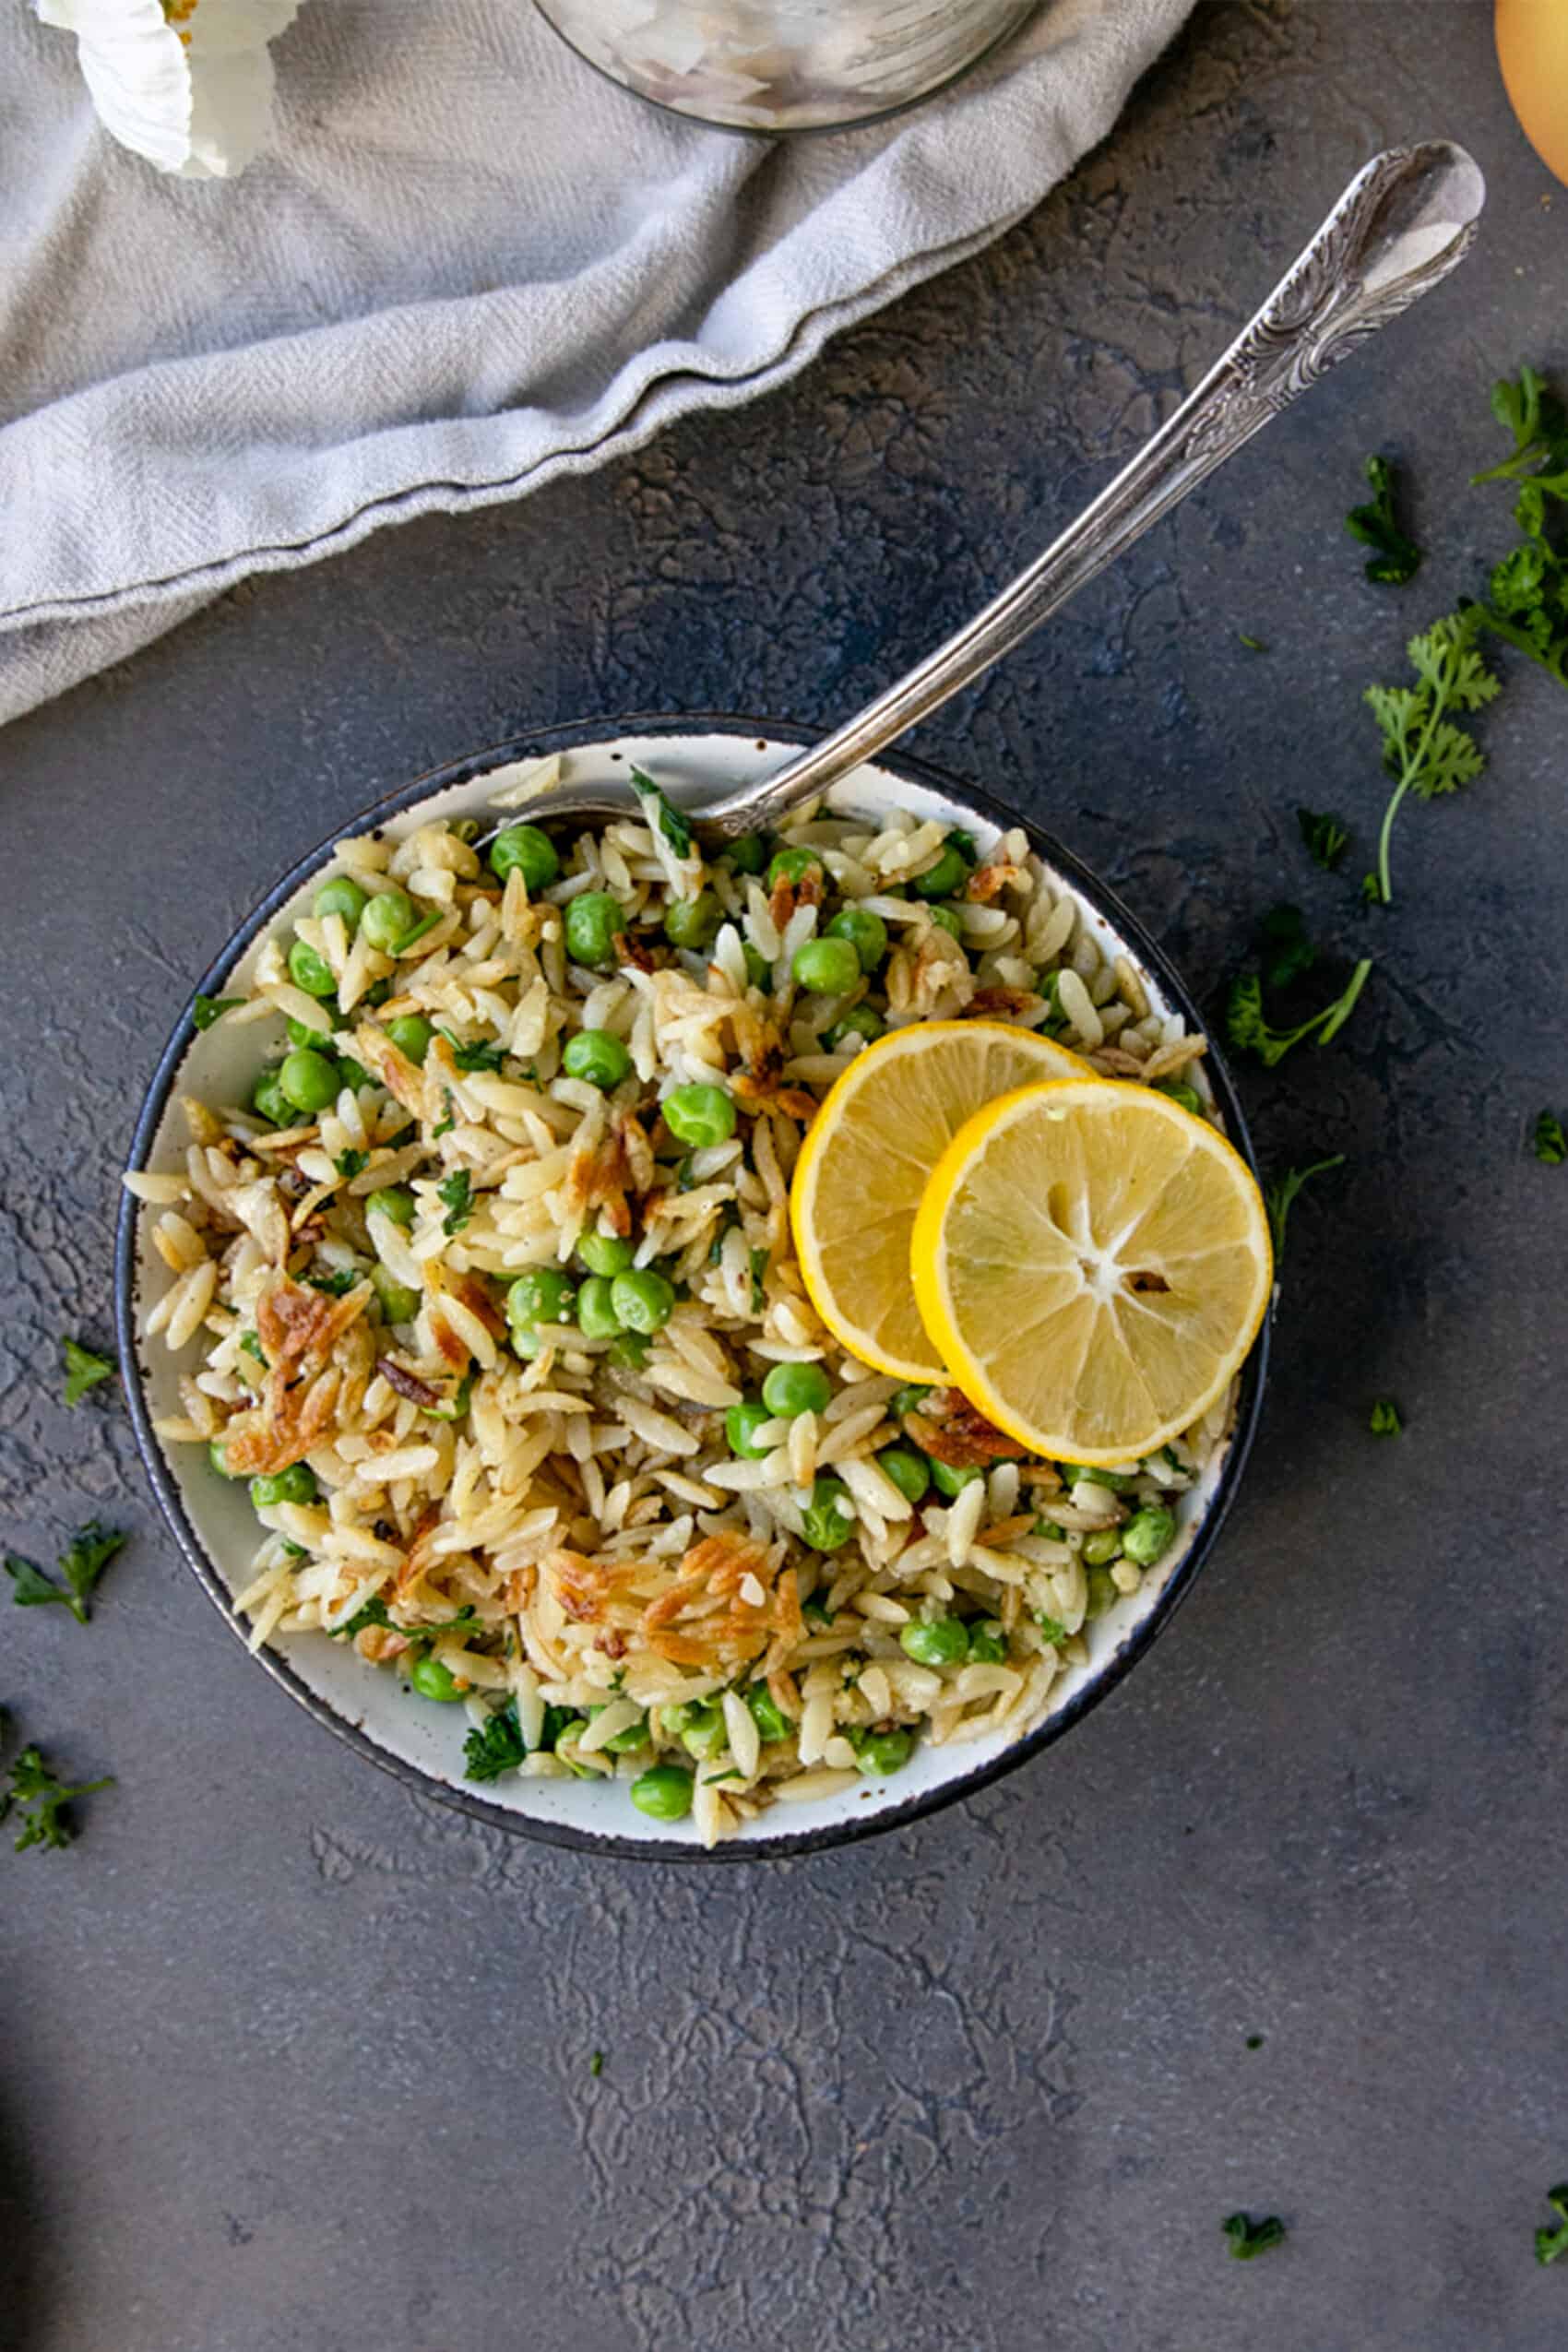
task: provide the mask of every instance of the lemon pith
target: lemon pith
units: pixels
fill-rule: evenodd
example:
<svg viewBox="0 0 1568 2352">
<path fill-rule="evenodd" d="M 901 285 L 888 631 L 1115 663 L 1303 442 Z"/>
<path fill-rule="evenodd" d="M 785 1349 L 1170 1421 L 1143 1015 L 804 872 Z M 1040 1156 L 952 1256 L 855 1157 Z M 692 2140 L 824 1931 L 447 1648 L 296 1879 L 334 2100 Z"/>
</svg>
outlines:
<svg viewBox="0 0 1568 2352">
<path fill-rule="evenodd" d="M 791 1183 L 790 1207 L 797 1256 L 811 1302 L 829 1331 L 858 1358 L 904 1380 L 941 1382 L 947 1376 L 926 1335 L 910 1283 L 909 1243 L 926 1179 L 951 1138 L 982 1103 L 1028 1081 L 1087 1075 L 1087 1064 L 1054 1041 L 1004 1023 L 975 1020 L 918 1023 L 897 1030 L 859 1051 L 831 1088 L 805 1137 Z"/>
<path fill-rule="evenodd" d="M 911 1282 L 927 1332 L 950 1377 L 989 1419 L 1036 1454 L 1095 1465 L 1139 1459 L 1193 1425 L 1225 1390 L 1248 1352 L 1265 1314 L 1274 1277 L 1265 1212 L 1250 1170 L 1215 1127 L 1146 1087 L 1092 1077 L 1024 1087 L 980 1108 L 946 1146 L 925 1189 L 911 1235 Z"/>
</svg>

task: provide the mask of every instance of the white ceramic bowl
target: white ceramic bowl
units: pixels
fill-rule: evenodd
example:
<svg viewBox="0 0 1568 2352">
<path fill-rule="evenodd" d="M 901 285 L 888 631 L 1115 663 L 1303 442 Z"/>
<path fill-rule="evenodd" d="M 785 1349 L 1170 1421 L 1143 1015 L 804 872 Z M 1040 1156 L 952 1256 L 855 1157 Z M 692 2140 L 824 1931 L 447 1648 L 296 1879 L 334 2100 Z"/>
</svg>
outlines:
<svg viewBox="0 0 1568 2352">
<path fill-rule="evenodd" d="M 463 1778 L 464 1713 L 422 1702 L 347 1646 L 310 1633 L 258 1653 L 260 1664 L 309 1712 L 362 1754 L 415 1787 L 508 1829 L 590 1850 L 647 1857 L 733 1859 L 802 1852 L 906 1823 L 1034 1756 L 1084 1714 L 1141 1655 L 1192 1583 L 1239 1481 L 1262 1399 L 1267 1343 L 1266 1324 L 1244 1370 L 1235 1429 L 1199 1487 L 1180 1501 L 1178 1538 L 1158 1571 L 1092 1627 L 1090 1661 L 1060 1678 L 1050 1716 L 1025 1740 L 942 1750 L 921 1743 L 897 1776 L 814 1802 L 779 1806 L 707 1854 L 684 1823 L 651 1823 L 632 1809 L 623 1784 L 511 1776 L 481 1792 Z M 586 722 L 497 747 L 426 776 L 379 803 L 344 831 L 410 829 L 432 816 L 474 815 L 488 823 L 499 769 L 551 751 L 562 754 L 564 785 L 616 782 L 634 762 L 652 771 L 678 802 L 701 803 L 777 766 L 785 748 L 806 738 L 775 723 L 683 719 Z M 248 1580 L 257 1527 L 244 1488 L 214 1476 L 200 1447 L 165 1448 L 152 1432 L 152 1418 L 178 1411 L 177 1376 L 191 1364 L 138 1337 L 139 1311 L 159 1297 L 167 1277 L 149 1243 L 150 1218 L 126 1194 L 117 1234 L 115 1319 L 136 1436 L 161 1508 L 195 1574 L 243 1640 L 231 1596 Z M 1058 885 L 1071 890 L 1106 952 L 1130 955 L 1155 1006 L 1201 1023 L 1180 981 L 1134 919 L 1072 856 L 1015 813 L 915 760 L 890 756 L 836 788 L 836 805 L 870 812 L 895 804 L 969 828 L 983 849 L 1009 825 L 1025 824 Z M 255 1031 L 219 1023 L 198 1034 L 184 1018 L 159 1061 L 137 1128 L 129 1165 L 160 1171 L 182 1166 L 186 1139 L 178 1097 L 244 1099 L 255 1075 Z M 213 996 L 249 978 L 265 938 L 305 907 L 332 849 L 327 842 L 297 864 L 225 946 L 198 987 Z M 1228 1132 L 1251 1164 L 1250 1144 L 1228 1075 L 1212 1050 L 1204 1065 Z"/>
</svg>

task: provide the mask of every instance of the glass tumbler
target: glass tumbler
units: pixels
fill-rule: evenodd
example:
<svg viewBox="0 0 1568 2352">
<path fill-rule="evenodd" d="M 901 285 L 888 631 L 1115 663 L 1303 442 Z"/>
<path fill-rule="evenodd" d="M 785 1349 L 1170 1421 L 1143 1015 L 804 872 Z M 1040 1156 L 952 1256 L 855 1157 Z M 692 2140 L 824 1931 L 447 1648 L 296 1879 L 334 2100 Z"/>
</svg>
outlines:
<svg viewBox="0 0 1568 2352">
<path fill-rule="evenodd" d="M 1012 33 L 1033 13 L 1039 0 L 536 0 L 546 19 L 584 58 L 632 91 L 669 108 L 720 126 L 771 132 L 846 126 L 913 103 L 951 82 Z"/>
</svg>

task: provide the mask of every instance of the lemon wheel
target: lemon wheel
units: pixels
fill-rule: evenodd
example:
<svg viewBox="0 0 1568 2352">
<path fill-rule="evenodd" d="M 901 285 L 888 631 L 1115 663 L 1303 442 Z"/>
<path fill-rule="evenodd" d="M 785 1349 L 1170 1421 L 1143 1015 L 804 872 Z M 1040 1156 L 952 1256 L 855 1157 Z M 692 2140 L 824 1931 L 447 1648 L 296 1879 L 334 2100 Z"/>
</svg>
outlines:
<svg viewBox="0 0 1568 2352">
<path fill-rule="evenodd" d="M 1089 1077 L 1027 1087 L 985 1105 L 952 1138 L 925 1188 L 911 1236 L 912 1287 L 932 1344 L 956 1384 L 998 1426 L 1038 1455 L 1090 1465 L 1123 1463 L 1144 1456 L 1190 1426 L 1222 1395 L 1247 1354 L 1265 1313 L 1274 1274 L 1265 1208 L 1247 1164 L 1212 1125 L 1146 1087 Z"/>
<path fill-rule="evenodd" d="M 1081 1059 L 1052 1041 L 1007 1024 L 978 1020 L 917 1024 L 896 1031 L 861 1051 L 834 1085 L 805 1137 L 791 1185 L 790 1212 L 797 1255 L 810 1299 L 825 1324 L 855 1357 L 909 1381 L 940 1382 L 946 1376 L 924 1328 L 910 1281 L 910 1244 L 916 1214 L 929 1176 L 958 1130 L 986 1102 L 1028 1083 L 1089 1075 Z"/>
</svg>

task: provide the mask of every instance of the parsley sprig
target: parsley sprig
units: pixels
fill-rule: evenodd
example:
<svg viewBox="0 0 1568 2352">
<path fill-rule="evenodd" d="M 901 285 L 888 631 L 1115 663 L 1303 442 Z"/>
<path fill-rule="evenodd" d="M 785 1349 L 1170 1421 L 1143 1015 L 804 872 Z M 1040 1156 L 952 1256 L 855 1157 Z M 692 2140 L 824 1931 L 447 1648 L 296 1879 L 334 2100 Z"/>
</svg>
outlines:
<svg viewBox="0 0 1568 2352">
<path fill-rule="evenodd" d="M 466 1170 L 458 1170 L 441 1182 L 435 1190 L 446 1211 L 443 1223 L 443 1233 L 450 1239 L 470 1221 L 472 1214 L 472 1192 L 470 1172 Z"/>
<path fill-rule="evenodd" d="M 49 1769 L 38 1746 L 31 1744 L 22 1749 L 9 1769 L 9 1788 L 0 1795 L 0 1821 L 15 1812 L 23 1829 L 13 1844 L 18 1852 L 32 1847 L 59 1849 L 72 1843 L 75 1833 L 64 1809 L 77 1799 L 113 1785 L 112 1776 L 81 1784 L 65 1784 Z"/>
<path fill-rule="evenodd" d="M 1534 2240 L 1536 2260 L 1543 2265 L 1550 2265 L 1568 2251 L 1568 2184 L 1560 2184 L 1547 2192 L 1546 2201 L 1560 2217 L 1560 2227 L 1542 2226 L 1537 2228 Z"/>
<path fill-rule="evenodd" d="M 1536 1158 L 1546 1165 L 1562 1165 L 1568 1157 L 1568 1137 L 1562 1122 L 1550 1109 L 1543 1109 L 1538 1114 L 1533 1129 L 1532 1146 Z"/>
<path fill-rule="evenodd" d="M 1491 702 L 1502 689 L 1475 642 L 1480 624 L 1479 608 L 1444 616 L 1409 642 L 1407 650 L 1420 683 L 1412 687 L 1369 686 L 1363 695 L 1383 736 L 1384 767 L 1396 782 L 1379 832 L 1377 867 L 1362 885 L 1368 898 L 1385 906 L 1393 901 L 1389 858 L 1391 831 L 1400 807 L 1409 791 L 1425 800 L 1454 792 L 1477 778 L 1485 765 L 1485 754 L 1457 717 L 1475 713 Z"/>
<path fill-rule="evenodd" d="M 635 766 L 630 769 L 630 780 L 643 805 L 645 814 L 657 828 L 678 858 L 684 860 L 692 855 L 693 837 L 690 825 L 683 814 L 675 808 L 656 782 L 642 770 Z"/>
<path fill-rule="evenodd" d="M 1266 1066 L 1274 1066 L 1295 1046 L 1315 1033 L 1318 1045 L 1327 1045 L 1348 1020 L 1372 967 L 1370 958 L 1358 960 L 1345 987 L 1332 1002 L 1291 1029 L 1279 1028 L 1267 1019 L 1263 1004 L 1261 977 L 1255 973 L 1242 975 L 1232 983 L 1227 1013 L 1227 1029 L 1230 1043 L 1240 1051 L 1253 1051 Z"/>
<path fill-rule="evenodd" d="M 31 1561 L 17 1554 L 6 1554 L 2 1565 L 12 1581 L 14 1604 L 23 1607 L 58 1605 L 67 1608 L 80 1625 L 90 1621 L 87 1604 L 107 1565 L 127 1540 L 126 1533 L 106 1528 L 94 1519 L 80 1528 L 65 1551 L 58 1557 L 56 1565 L 65 1581 L 64 1588 Z"/>
<path fill-rule="evenodd" d="M 1375 583 L 1405 585 L 1413 577 L 1422 560 L 1421 549 L 1400 529 L 1395 511 L 1395 471 L 1389 459 L 1375 455 L 1367 460 L 1366 474 L 1373 493 L 1372 500 L 1353 508 L 1345 517 L 1347 530 L 1374 552 L 1365 567 L 1367 579 Z"/>
<path fill-rule="evenodd" d="M 1229 2241 L 1229 2251 L 1233 2258 L 1244 2261 L 1253 2259 L 1282 2244 L 1287 2237 L 1286 2226 L 1277 2215 L 1269 2215 L 1255 2223 L 1244 2213 L 1236 2213 L 1227 2217 L 1220 2227 Z"/>
<path fill-rule="evenodd" d="M 1277 1271 L 1284 1253 L 1287 1227 L 1290 1208 L 1300 1192 L 1312 1178 L 1345 1165 L 1345 1155 L 1337 1154 L 1304 1167 L 1292 1167 L 1265 1188 L 1265 1203 L 1269 1224 Z"/>
<path fill-rule="evenodd" d="M 1515 441 L 1511 456 L 1471 479 L 1477 484 L 1506 480 L 1519 484 L 1514 517 L 1522 535 L 1520 543 L 1491 570 L 1488 600 L 1476 609 L 1486 628 L 1544 668 L 1560 685 L 1568 688 L 1568 411 L 1543 377 L 1526 364 L 1516 382 L 1503 378 L 1492 387 L 1492 412 Z"/>
</svg>

